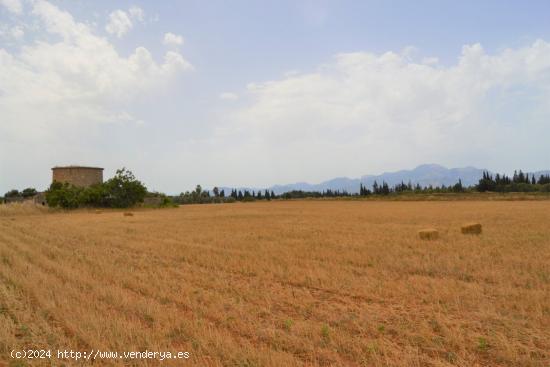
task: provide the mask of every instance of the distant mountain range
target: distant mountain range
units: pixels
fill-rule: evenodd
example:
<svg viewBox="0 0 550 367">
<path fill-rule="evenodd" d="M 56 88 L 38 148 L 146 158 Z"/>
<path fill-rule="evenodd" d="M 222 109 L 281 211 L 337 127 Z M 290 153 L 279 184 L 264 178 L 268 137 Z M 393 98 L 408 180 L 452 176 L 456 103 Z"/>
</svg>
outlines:
<svg viewBox="0 0 550 367">
<path fill-rule="evenodd" d="M 464 186 L 471 186 L 477 184 L 485 169 L 479 169 L 474 167 L 454 168 L 450 169 L 437 164 L 423 164 L 411 170 L 402 170 L 394 172 L 388 172 L 377 175 L 365 175 L 359 178 L 338 177 L 318 184 L 312 184 L 304 182 L 282 185 L 275 185 L 266 189 L 279 194 L 295 190 L 309 191 L 344 190 L 350 193 L 355 193 L 359 192 L 360 183 L 370 189 L 376 180 L 380 185 L 383 181 L 392 186 L 402 182 L 406 183 L 411 182 L 412 185 L 429 186 L 454 185 L 460 178 Z M 539 171 L 533 173 L 538 177 L 542 174 L 549 174 L 550 171 Z M 244 190 L 245 189 L 258 191 L 258 188 L 245 188 L 241 187 L 236 189 Z M 230 192 L 232 188 L 224 187 L 226 193 Z"/>
<path fill-rule="evenodd" d="M 391 186 L 402 182 L 407 183 L 410 181 L 413 185 L 427 186 L 431 185 L 436 186 L 444 185 L 448 186 L 457 183 L 460 178 L 465 186 L 473 185 L 481 178 L 484 170 L 471 167 L 449 169 L 437 164 L 423 164 L 411 170 L 402 170 L 395 172 L 386 172 L 379 175 L 365 175 L 360 178 L 350 178 L 342 177 L 336 178 L 316 184 L 300 183 L 285 185 L 276 185 L 271 188 L 276 194 L 282 193 L 294 190 L 315 191 L 323 191 L 328 189 L 335 190 L 345 190 L 351 193 L 359 192 L 360 182 L 370 189 L 376 180 L 380 185 L 384 181 Z"/>
</svg>

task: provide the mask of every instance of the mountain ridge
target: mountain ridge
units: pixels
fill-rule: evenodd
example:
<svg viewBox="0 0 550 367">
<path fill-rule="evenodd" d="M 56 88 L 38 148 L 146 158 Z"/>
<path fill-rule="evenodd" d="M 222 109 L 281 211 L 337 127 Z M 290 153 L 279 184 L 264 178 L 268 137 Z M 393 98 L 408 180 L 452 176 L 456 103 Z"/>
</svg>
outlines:
<svg viewBox="0 0 550 367">
<path fill-rule="evenodd" d="M 408 169 L 390 172 L 386 172 L 376 175 L 368 174 L 357 178 L 337 177 L 314 184 L 306 182 L 299 182 L 288 184 L 278 184 L 265 188 L 237 187 L 238 188 L 224 187 L 220 187 L 228 193 L 233 189 L 254 191 L 263 190 L 273 191 L 276 195 L 295 190 L 310 191 L 320 191 L 333 190 L 346 191 L 350 193 L 359 193 L 360 183 L 370 189 L 375 181 L 380 184 L 384 182 L 391 186 L 398 184 L 402 182 L 406 183 L 411 182 L 412 185 L 429 186 L 454 185 L 460 179 L 464 186 L 472 186 L 478 183 L 484 172 L 492 172 L 486 169 L 482 169 L 471 166 L 452 168 L 447 168 L 438 164 L 431 163 L 429 164 L 422 164 L 412 169 Z M 528 172 L 530 175 L 535 174 L 537 178 L 542 174 L 550 174 L 550 170 L 540 170 L 542 171 Z"/>
</svg>

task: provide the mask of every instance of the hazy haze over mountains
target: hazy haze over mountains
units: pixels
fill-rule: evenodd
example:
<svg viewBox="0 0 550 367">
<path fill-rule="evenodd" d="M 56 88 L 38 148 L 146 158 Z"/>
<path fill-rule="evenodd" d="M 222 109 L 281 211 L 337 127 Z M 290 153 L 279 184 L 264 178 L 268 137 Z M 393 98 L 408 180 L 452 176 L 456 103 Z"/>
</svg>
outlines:
<svg viewBox="0 0 550 367">
<path fill-rule="evenodd" d="M 322 182 L 318 184 L 299 183 L 284 185 L 276 185 L 270 188 L 277 194 L 294 190 L 315 191 L 323 191 L 328 189 L 335 190 L 345 190 L 351 193 L 358 192 L 360 183 L 370 188 L 376 180 L 379 184 L 384 181 L 391 186 L 402 182 L 407 183 L 410 181 L 413 185 L 419 184 L 425 186 L 451 185 L 456 183 L 460 178 L 465 186 L 474 185 L 482 176 L 484 170 L 472 167 L 456 168 L 449 169 L 440 165 L 434 164 L 424 164 L 410 170 L 402 170 L 394 172 L 386 172 L 379 175 L 365 175 L 360 178 L 353 178 L 341 177 Z"/>
<path fill-rule="evenodd" d="M 471 186 L 477 184 L 483 173 L 488 170 L 473 167 L 453 168 L 449 168 L 436 164 L 424 164 L 410 170 L 402 170 L 394 172 L 385 172 L 379 175 L 365 175 L 360 178 L 339 177 L 316 184 L 312 184 L 305 182 L 281 185 L 275 185 L 268 188 L 278 194 L 295 190 L 309 191 L 344 190 L 351 193 L 358 193 L 360 184 L 361 183 L 370 189 L 376 180 L 379 184 L 385 181 L 388 185 L 392 186 L 402 182 L 407 183 L 410 181 L 413 185 L 428 186 L 454 185 L 460 178 L 464 186 Z M 550 171 L 538 171 L 534 173 L 536 177 L 541 175 L 550 173 Z M 245 188 L 251 190 L 258 190 L 258 188 Z M 224 187 L 226 191 L 232 189 Z"/>
</svg>

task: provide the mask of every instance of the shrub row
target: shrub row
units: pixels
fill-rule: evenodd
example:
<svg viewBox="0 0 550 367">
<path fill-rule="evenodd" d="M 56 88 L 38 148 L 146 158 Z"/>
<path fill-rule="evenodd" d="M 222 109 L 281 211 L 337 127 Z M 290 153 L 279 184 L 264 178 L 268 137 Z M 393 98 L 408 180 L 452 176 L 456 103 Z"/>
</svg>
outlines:
<svg viewBox="0 0 550 367">
<path fill-rule="evenodd" d="M 46 200 L 49 206 L 70 209 L 81 207 L 102 207 L 125 208 L 133 206 L 143 201 L 147 193 L 147 189 L 140 181 L 136 179 L 132 172 L 124 168 L 117 171 L 114 177 L 103 183 L 84 188 L 75 186 L 67 183 L 53 182 L 50 187 L 46 192 Z"/>
</svg>

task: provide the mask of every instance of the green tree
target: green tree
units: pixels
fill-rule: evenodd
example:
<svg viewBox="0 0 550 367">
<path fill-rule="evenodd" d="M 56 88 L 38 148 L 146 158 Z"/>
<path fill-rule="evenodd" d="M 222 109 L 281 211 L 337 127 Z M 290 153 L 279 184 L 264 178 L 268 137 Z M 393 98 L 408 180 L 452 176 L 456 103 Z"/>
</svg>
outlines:
<svg viewBox="0 0 550 367">
<path fill-rule="evenodd" d="M 124 168 L 117 170 L 115 176 L 104 183 L 105 188 L 108 194 L 108 204 L 113 207 L 123 208 L 132 206 L 143 201 L 147 191 L 146 187 L 138 180 L 135 177 L 132 172 Z M 198 187 L 200 191 L 200 186 L 198 186 Z"/>
<path fill-rule="evenodd" d="M 376 180 L 375 180 L 373 184 L 373 193 L 378 195 L 379 194 L 381 193 L 380 188 Z"/>
<path fill-rule="evenodd" d="M 36 195 L 37 194 L 37 190 L 33 188 L 25 188 L 21 193 L 21 194 L 24 198 L 28 198 Z"/>
<path fill-rule="evenodd" d="M 496 183 L 493 179 L 492 175 L 488 172 L 484 171 L 483 173 L 483 177 L 481 178 L 476 186 L 477 190 L 481 192 L 491 191 L 495 191 L 496 187 Z M 519 176 L 518 176 L 516 172 L 514 172 L 514 179 L 512 180 L 517 180 Z"/>
<path fill-rule="evenodd" d="M 4 197 L 7 198 L 13 197 L 17 197 L 21 196 L 20 192 L 18 190 L 14 189 L 11 190 L 5 193 Z"/>
<path fill-rule="evenodd" d="M 464 187 L 463 187 L 461 179 L 459 179 L 459 181 L 452 187 L 452 191 L 457 193 L 462 192 L 464 191 Z"/>
</svg>

